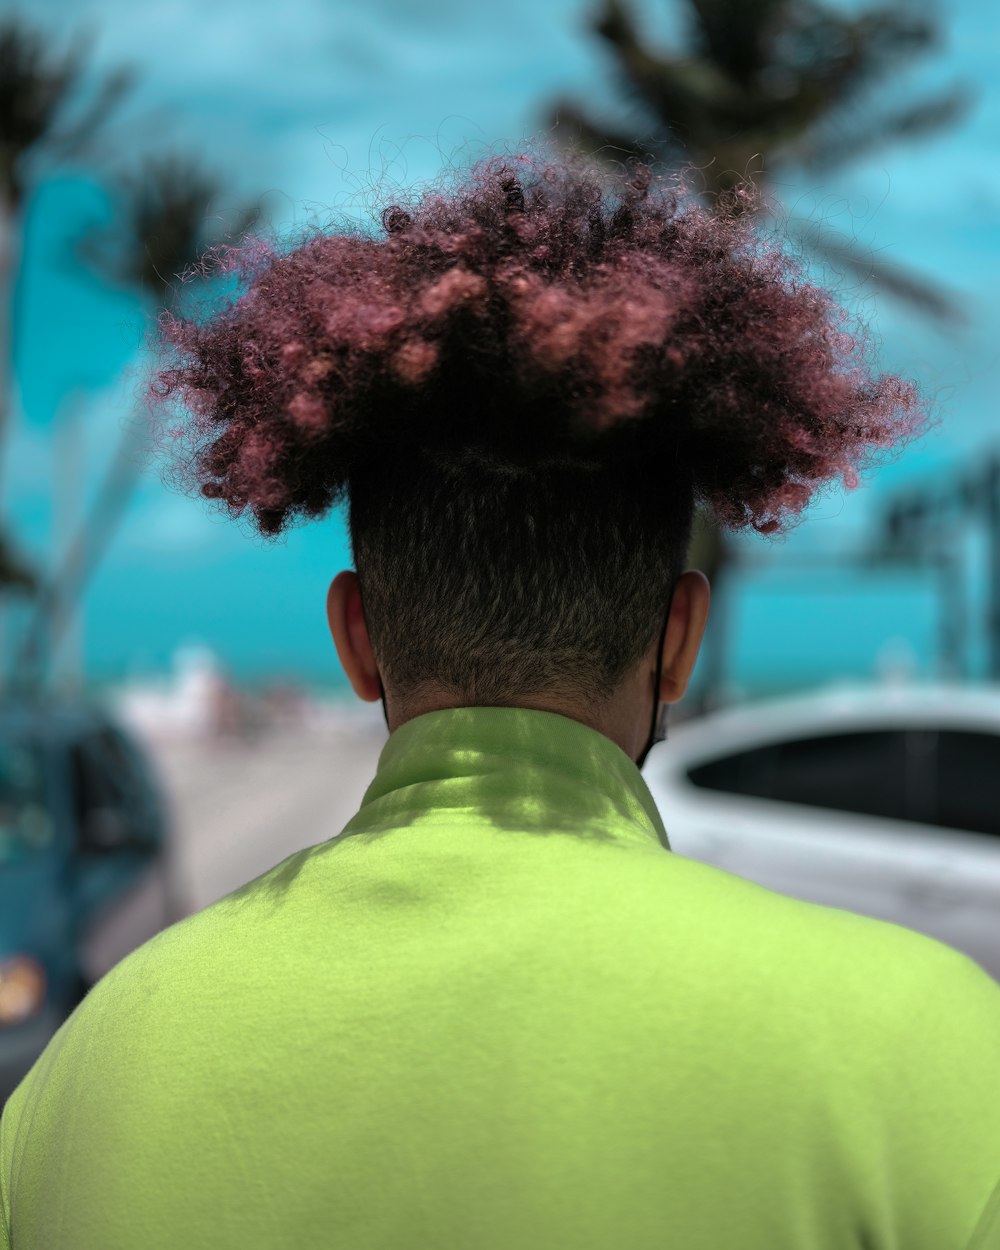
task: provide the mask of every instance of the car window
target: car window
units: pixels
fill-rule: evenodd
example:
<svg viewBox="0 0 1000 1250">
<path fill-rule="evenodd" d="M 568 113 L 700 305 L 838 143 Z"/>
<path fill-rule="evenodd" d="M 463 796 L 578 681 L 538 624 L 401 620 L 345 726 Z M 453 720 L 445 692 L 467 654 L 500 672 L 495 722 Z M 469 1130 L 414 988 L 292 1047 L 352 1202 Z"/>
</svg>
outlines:
<svg viewBox="0 0 1000 1250">
<path fill-rule="evenodd" d="M 156 842 L 155 812 L 147 780 L 127 744 L 115 730 L 105 726 L 88 733 L 73 744 L 70 753 L 78 835 L 82 846 L 113 845 L 124 837 Z M 102 823 L 108 827 L 102 832 Z"/>
<path fill-rule="evenodd" d="M 89 737 L 77 740 L 70 748 L 70 758 L 73 789 L 75 824 L 79 849 L 90 849 L 88 845 L 95 822 L 101 819 L 101 812 L 121 813 L 125 805 L 122 789 L 105 765 L 99 753 L 95 752 Z"/>
<path fill-rule="evenodd" d="M 694 786 L 730 793 L 761 797 L 771 797 L 772 774 L 776 753 L 774 746 L 765 746 L 721 756 L 689 769 L 687 775 Z"/>
<path fill-rule="evenodd" d="M 20 861 L 33 852 L 51 843 L 54 837 L 54 820 L 49 806 L 43 752 L 38 743 L 0 740 L 0 865 Z"/>
<path fill-rule="evenodd" d="M 948 827 L 1000 837 L 1000 736 L 981 732 L 942 730 L 939 736 L 938 751 L 937 816 L 939 823 Z"/>
<path fill-rule="evenodd" d="M 871 730 L 794 738 L 722 757 L 690 769 L 687 777 L 696 786 L 767 799 L 897 819 L 926 819 L 926 797 L 916 801 L 906 779 L 915 771 L 906 732 L 893 730 Z"/>
</svg>

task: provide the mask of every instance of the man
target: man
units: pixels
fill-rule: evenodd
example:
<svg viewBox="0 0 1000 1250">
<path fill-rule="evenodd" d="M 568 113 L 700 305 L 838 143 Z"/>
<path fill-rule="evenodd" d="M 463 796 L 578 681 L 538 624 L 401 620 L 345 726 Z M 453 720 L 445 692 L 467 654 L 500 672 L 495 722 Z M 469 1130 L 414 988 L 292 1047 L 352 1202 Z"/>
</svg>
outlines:
<svg viewBox="0 0 1000 1250">
<path fill-rule="evenodd" d="M 382 700 L 389 736 L 359 810 L 337 836 L 307 848 L 131 953 L 93 987 L 7 1103 L 0 1130 L 5 1250 L 164 1250 L 175 1247 L 389 1250 L 992 1250 L 1000 1245 L 1000 987 L 966 955 L 900 926 L 796 900 L 675 853 L 641 770 L 691 676 L 710 607 L 707 579 L 685 566 L 696 496 L 728 524 L 772 532 L 826 480 L 906 433 L 914 400 L 906 384 L 850 368 L 853 341 L 830 326 L 828 301 L 788 277 L 779 256 L 747 250 L 750 226 L 655 198 L 640 171 L 612 212 L 589 177 L 549 165 L 534 183 L 489 164 L 461 195 L 384 215 L 385 241 L 331 235 L 266 264 L 238 305 L 208 323 L 175 322 L 169 333 L 191 361 L 160 376 L 190 397 L 198 488 L 276 535 L 296 511 L 316 517 L 346 488 L 355 566 L 333 578 L 326 609 L 336 651 L 357 696 Z"/>
</svg>

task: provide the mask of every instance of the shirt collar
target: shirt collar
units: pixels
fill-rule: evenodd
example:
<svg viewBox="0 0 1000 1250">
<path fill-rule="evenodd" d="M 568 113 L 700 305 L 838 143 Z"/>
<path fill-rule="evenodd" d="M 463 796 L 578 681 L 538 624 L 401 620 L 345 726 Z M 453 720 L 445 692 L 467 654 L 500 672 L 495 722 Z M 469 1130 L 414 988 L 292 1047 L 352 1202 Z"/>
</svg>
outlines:
<svg viewBox="0 0 1000 1250">
<path fill-rule="evenodd" d="M 574 719 L 553 712 L 517 707 L 458 707 L 431 711 L 406 721 L 389 736 L 380 755 L 375 778 L 368 787 L 359 810 L 339 836 L 426 823 L 463 823 L 475 817 L 506 829 L 569 833 L 585 837 L 654 843 L 671 850 L 658 809 L 636 763 L 610 738 Z"/>
</svg>

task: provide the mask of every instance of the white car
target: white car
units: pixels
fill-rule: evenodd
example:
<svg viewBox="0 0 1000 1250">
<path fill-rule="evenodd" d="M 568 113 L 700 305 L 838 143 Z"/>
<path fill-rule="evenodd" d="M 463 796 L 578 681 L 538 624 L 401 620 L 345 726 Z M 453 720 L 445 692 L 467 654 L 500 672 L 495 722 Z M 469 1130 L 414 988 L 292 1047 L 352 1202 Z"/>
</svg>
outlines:
<svg viewBox="0 0 1000 1250">
<path fill-rule="evenodd" d="M 836 687 L 802 695 L 719 710 L 670 726 L 668 740 L 652 755 L 644 776 L 660 811 L 672 850 L 791 896 L 889 921 L 922 932 L 966 953 L 1000 982 L 1000 685 L 892 684 Z"/>
</svg>

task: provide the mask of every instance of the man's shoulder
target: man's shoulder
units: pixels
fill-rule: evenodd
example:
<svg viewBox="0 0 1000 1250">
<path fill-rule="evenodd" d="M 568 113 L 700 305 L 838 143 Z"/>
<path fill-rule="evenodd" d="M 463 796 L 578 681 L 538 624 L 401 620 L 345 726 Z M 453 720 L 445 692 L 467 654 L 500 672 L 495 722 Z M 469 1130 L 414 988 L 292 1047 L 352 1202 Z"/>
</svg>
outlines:
<svg viewBox="0 0 1000 1250">
<path fill-rule="evenodd" d="M 310 895 L 311 872 L 303 870 L 323 844 L 293 853 L 264 872 L 163 929 L 117 962 L 90 990 L 77 1009 L 106 1015 L 117 1012 L 143 1015 L 146 1003 L 154 1015 L 209 999 L 230 977 L 242 982 L 255 966 L 309 921 L 310 907 L 298 905 Z"/>
<path fill-rule="evenodd" d="M 77 1009 L 99 1003 L 103 1012 L 117 1005 L 123 1010 L 132 1010 L 137 1002 L 151 999 L 172 987 L 182 995 L 186 984 L 193 977 L 203 980 L 211 964 L 226 961 L 231 954 L 229 946 L 240 947 L 239 933 L 235 918 L 240 909 L 236 899 L 247 887 L 242 887 L 164 928 L 123 957 L 92 986 Z"/>
<path fill-rule="evenodd" d="M 1000 985 L 969 955 L 931 935 L 889 919 L 786 894 L 725 869 L 674 853 L 663 858 L 657 873 L 646 873 L 639 889 L 649 899 L 648 914 L 659 916 L 658 926 L 669 932 L 680 922 L 703 934 L 705 941 L 724 944 L 734 960 L 756 964 L 766 958 L 769 967 L 793 979 L 796 968 L 814 989 L 826 986 L 870 997 L 877 986 L 879 1001 L 886 1004 L 925 993 L 929 984 L 948 991 L 985 1009 L 1000 1012 Z"/>
<path fill-rule="evenodd" d="M 215 963 L 223 965 L 239 957 L 260 927 L 289 901 L 289 892 L 310 853 L 319 848 L 310 847 L 290 855 L 263 873 L 165 927 L 116 963 L 89 992 L 88 998 L 101 988 L 105 995 L 116 996 L 132 989 L 145 997 L 163 983 L 163 978 L 168 976 L 182 983 L 190 975 L 204 977 L 209 966 Z"/>
</svg>

